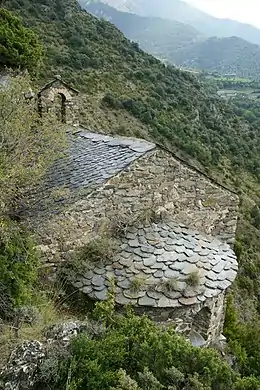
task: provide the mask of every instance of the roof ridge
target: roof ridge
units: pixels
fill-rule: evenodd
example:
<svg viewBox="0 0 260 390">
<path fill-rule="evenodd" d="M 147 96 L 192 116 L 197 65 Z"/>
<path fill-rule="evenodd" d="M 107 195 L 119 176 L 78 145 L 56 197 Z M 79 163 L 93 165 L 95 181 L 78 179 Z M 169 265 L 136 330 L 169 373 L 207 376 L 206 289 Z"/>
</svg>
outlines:
<svg viewBox="0 0 260 390">
<path fill-rule="evenodd" d="M 120 139 L 136 141 L 152 145 L 156 145 L 157 144 L 153 141 L 142 138 L 125 136 L 121 135 L 116 135 L 103 133 L 99 131 L 96 131 L 92 129 L 90 129 L 80 124 L 78 127 L 78 129 L 83 129 L 81 130 L 75 131 L 74 134 L 80 134 L 82 131 L 94 136 L 95 137 L 96 136 L 107 137 L 113 139 Z"/>
<path fill-rule="evenodd" d="M 103 142 L 112 147 L 117 146 L 124 147 L 139 153 L 144 154 L 155 149 L 156 149 L 156 144 L 152 142 L 142 139 L 131 137 L 119 136 L 115 136 L 107 134 L 94 132 L 88 129 L 84 129 L 79 130 L 73 134 L 83 138 L 91 140 L 93 142 Z"/>
<path fill-rule="evenodd" d="M 50 87 L 57 81 L 59 81 L 65 86 L 69 89 L 73 91 L 78 94 L 79 94 L 79 91 L 74 88 L 68 84 L 68 83 L 63 80 L 62 79 L 58 74 L 57 76 L 55 76 L 53 80 L 45 84 L 37 93 L 39 94 Z"/>
<path fill-rule="evenodd" d="M 144 144 L 154 146 L 153 149 L 157 147 L 172 155 L 174 158 L 196 172 L 203 176 L 214 184 L 223 189 L 235 195 L 239 194 L 233 189 L 219 182 L 215 179 L 212 177 L 208 175 L 200 169 L 183 158 L 182 158 L 176 154 L 173 150 L 171 150 L 162 144 L 158 142 L 154 141 L 149 141 L 145 139 L 140 138 L 120 136 L 102 133 L 98 131 L 94 131 L 89 129 L 89 128 L 84 127 L 84 125 L 80 125 L 79 128 L 81 128 L 86 131 L 95 135 L 103 136 L 104 137 L 108 137 L 114 140 L 114 139 L 131 140 L 134 142 L 138 142 Z M 76 134 L 80 134 L 81 130 L 78 131 L 73 133 Z M 98 136 L 97 137 L 98 140 Z"/>
</svg>

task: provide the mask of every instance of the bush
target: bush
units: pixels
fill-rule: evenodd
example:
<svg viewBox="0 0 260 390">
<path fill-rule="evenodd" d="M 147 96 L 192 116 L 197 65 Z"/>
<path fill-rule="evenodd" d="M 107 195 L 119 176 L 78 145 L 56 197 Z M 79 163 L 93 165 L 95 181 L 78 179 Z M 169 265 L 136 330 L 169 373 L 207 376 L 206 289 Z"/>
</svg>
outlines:
<svg viewBox="0 0 260 390">
<path fill-rule="evenodd" d="M 23 69 L 33 70 L 41 61 L 43 54 L 43 48 L 40 43 L 36 34 L 31 30 L 24 27 L 20 19 L 16 17 L 10 12 L 4 9 L 0 8 L 0 67 L 6 66 L 8 67 L 15 68 L 19 67 Z"/>
<path fill-rule="evenodd" d="M 5 141 L 0 143 L 0 217 L 4 215 L 15 215 L 22 208 L 28 207 L 28 201 L 25 201 L 25 195 L 28 189 L 37 186 L 45 174 L 47 170 L 57 158 L 62 156 L 67 144 L 65 128 L 58 121 L 55 115 L 43 115 L 40 121 L 33 99 L 27 100 L 24 95 L 32 89 L 32 84 L 28 75 L 12 77 L 5 88 L 0 88 L 0 107 L 1 129 L 1 139 Z"/>
<path fill-rule="evenodd" d="M 91 264 L 96 263 L 101 263 L 105 264 L 113 258 L 115 251 L 117 247 L 115 241 L 111 238 L 105 237 L 101 237 L 91 241 L 88 243 L 78 251 L 77 256 L 79 263 Z"/>
<path fill-rule="evenodd" d="M 189 389 L 208 390 L 212 389 L 225 390 L 237 390 L 236 384 L 239 383 L 240 389 L 242 381 L 238 382 L 239 378 L 235 372 L 224 362 L 214 350 L 196 348 L 183 338 L 177 335 L 172 328 L 164 329 L 158 326 L 145 316 L 135 316 L 131 310 L 127 310 L 125 315 L 116 315 L 113 310 L 114 306 L 113 293 L 107 301 L 98 303 L 95 313 L 98 322 L 102 322 L 106 327 L 103 333 L 96 336 L 90 333 L 81 334 L 72 341 L 70 347 L 70 356 L 58 360 L 59 371 L 55 363 L 55 374 L 58 378 L 55 383 L 51 383 L 57 390 L 65 388 L 68 378 L 68 372 L 70 379 L 69 388 L 76 390 L 102 390 L 114 388 L 120 390 L 136 389 L 140 390 L 164 388 L 174 390 Z"/>
<path fill-rule="evenodd" d="M 232 296 L 230 295 L 227 300 L 226 318 L 224 331 L 229 343 L 231 350 L 235 357 L 238 368 L 242 375 L 256 377 L 260 380 L 260 336 L 259 332 L 260 324 L 258 319 L 246 323 L 240 322 L 236 308 L 235 308 Z"/>
<path fill-rule="evenodd" d="M 0 315 L 8 317 L 14 313 L 14 309 L 23 305 L 26 305 L 30 300 L 32 292 L 32 288 L 37 276 L 38 262 L 38 256 L 32 241 L 24 230 L 20 226 L 13 222 L 2 220 L 0 228 Z"/>
</svg>

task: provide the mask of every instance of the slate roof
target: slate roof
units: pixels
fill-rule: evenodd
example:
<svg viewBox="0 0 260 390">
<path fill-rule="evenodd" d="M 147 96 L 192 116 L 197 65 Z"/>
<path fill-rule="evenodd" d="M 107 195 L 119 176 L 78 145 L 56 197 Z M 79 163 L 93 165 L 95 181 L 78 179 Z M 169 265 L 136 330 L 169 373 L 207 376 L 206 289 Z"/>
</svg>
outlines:
<svg viewBox="0 0 260 390">
<path fill-rule="evenodd" d="M 87 272 L 76 277 L 72 284 L 93 299 L 106 300 L 111 277 L 115 279 L 116 288 L 115 293 L 115 300 L 118 305 L 130 304 L 136 306 L 166 308 L 167 307 L 180 307 L 194 305 L 198 303 L 203 303 L 206 299 L 215 297 L 228 288 L 236 277 L 238 266 L 234 252 L 229 245 L 223 243 L 215 237 L 203 236 L 198 232 L 189 229 L 181 224 L 171 222 L 155 224 L 151 226 L 136 228 L 131 226 L 120 244 L 120 249 L 111 262 L 107 264 L 91 265 Z"/>
<path fill-rule="evenodd" d="M 22 211 L 23 215 L 39 215 L 43 218 L 47 217 L 50 213 L 59 213 L 64 204 L 68 205 L 87 195 L 103 185 L 111 178 L 127 168 L 136 160 L 143 156 L 148 152 L 156 149 L 156 145 L 150 142 L 140 139 L 124 137 L 114 137 L 102 134 L 91 132 L 79 127 L 76 133 L 72 134 L 75 129 L 67 129 L 70 135 L 69 142 L 69 148 L 65 157 L 61 158 L 54 163 L 47 173 L 46 177 L 41 186 L 33 189 L 27 196 L 29 207 L 25 207 Z"/>
<path fill-rule="evenodd" d="M 82 129 L 71 137 L 68 156 L 59 160 L 54 164 L 49 173 L 48 178 L 45 184 L 48 188 L 64 187 L 72 190 L 90 187 L 100 186 L 112 177 L 128 167 L 131 163 L 151 150 L 157 148 L 154 144 L 147 141 L 123 137 L 113 137 L 101 134 L 86 131 Z"/>
</svg>

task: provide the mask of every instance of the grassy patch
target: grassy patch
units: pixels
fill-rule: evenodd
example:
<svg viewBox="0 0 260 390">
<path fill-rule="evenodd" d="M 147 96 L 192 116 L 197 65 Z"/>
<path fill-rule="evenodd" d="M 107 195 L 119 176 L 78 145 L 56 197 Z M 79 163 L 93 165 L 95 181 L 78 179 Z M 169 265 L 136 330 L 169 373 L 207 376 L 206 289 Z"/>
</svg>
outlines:
<svg viewBox="0 0 260 390">
<path fill-rule="evenodd" d="M 186 283 L 189 285 L 187 286 L 193 287 L 197 287 L 200 283 L 200 277 L 198 272 L 191 272 L 193 273 L 189 274 L 186 280 Z"/>
<path fill-rule="evenodd" d="M 105 264 L 111 260 L 112 260 L 115 253 L 117 249 L 117 243 L 112 238 L 106 237 L 101 237 L 91 241 L 79 249 L 72 257 L 72 264 L 75 270 L 80 271 L 82 266 L 86 269 L 89 264 Z"/>
<path fill-rule="evenodd" d="M 134 293 L 136 293 L 144 289 L 146 285 L 146 281 L 145 279 L 136 277 L 136 278 L 132 280 L 130 290 Z"/>
<path fill-rule="evenodd" d="M 162 287 L 163 291 L 167 293 L 176 291 L 178 288 L 178 279 L 176 278 L 170 278 L 172 279 L 163 280 L 161 281 L 160 286 Z"/>
</svg>

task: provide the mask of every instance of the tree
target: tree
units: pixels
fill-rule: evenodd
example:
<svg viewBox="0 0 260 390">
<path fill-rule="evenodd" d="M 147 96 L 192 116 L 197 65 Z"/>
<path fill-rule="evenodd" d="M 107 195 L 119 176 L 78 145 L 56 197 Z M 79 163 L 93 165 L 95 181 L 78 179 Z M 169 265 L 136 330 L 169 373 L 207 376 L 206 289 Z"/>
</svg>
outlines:
<svg viewBox="0 0 260 390">
<path fill-rule="evenodd" d="M 25 76 L 9 77 L 7 85 L 0 90 L 0 125 L 1 130 L 0 135 L 0 218 L 9 215 L 14 212 L 16 208 L 27 189 L 36 184 L 43 176 L 46 170 L 62 152 L 66 144 L 65 131 L 55 117 L 49 114 L 40 119 L 36 109 L 35 99 L 26 99 L 26 93 L 30 92 L 31 85 L 29 75 Z"/>
<path fill-rule="evenodd" d="M 7 10 L 0 8 L 0 67 L 8 66 L 6 67 L 26 69 L 33 71 L 41 61 L 43 54 L 43 48 L 36 34 L 31 30 L 24 27 L 20 19 Z"/>
</svg>

